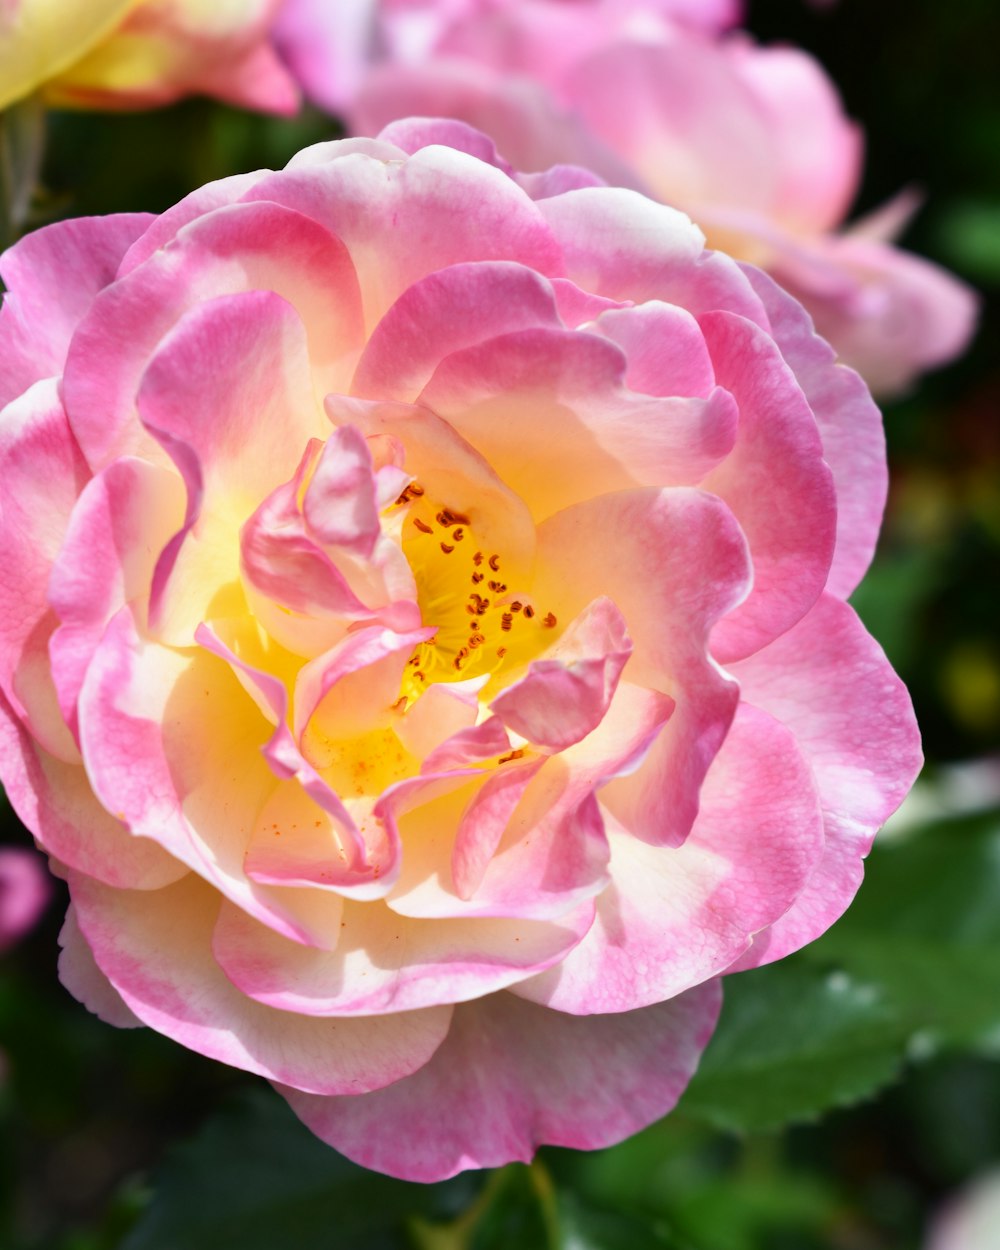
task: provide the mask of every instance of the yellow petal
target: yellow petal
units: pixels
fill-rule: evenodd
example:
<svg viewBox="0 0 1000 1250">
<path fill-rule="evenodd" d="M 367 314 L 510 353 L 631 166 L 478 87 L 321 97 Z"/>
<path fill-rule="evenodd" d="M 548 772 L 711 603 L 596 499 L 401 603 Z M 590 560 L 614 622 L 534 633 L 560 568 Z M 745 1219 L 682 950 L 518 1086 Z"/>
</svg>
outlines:
<svg viewBox="0 0 1000 1250">
<path fill-rule="evenodd" d="M 0 109 L 32 93 L 50 79 L 77 61 L 108 36 L 142 0 L 16 0 L 12 6 L 5 6 L 0 14 Z"/>
</svg>

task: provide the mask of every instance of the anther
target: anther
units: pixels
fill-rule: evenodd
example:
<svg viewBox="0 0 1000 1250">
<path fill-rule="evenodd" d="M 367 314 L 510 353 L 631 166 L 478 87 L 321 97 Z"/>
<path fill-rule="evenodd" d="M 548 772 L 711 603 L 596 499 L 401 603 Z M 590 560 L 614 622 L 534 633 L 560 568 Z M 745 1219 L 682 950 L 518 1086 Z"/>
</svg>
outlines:
<svg viewBox="0 0 1000 1250">
<path fill-rule="evenodd" d="M 483 561 L 484 557 L 482 551 L 476 551 L 473 556 L 473 563 L 478 567 Z"/>
<path fill-rule="evenodd" d="M 504 632 L 508 632 L 512 629 L 513 616 L 509 611 L 502 614 L 501 621 L 501 628 Z"/>
<path fill-rule="evenodd" d="M 411 482 L 407 488 L 410 494 L 417 497 L 423 496 L 425 492 L 424 488 L 416 482 Z"/>
<path fill-rule="evenodd" d="M 403 696 L 392 705 L 392 710 L 396 712 L 403 712 L 406 710 L 407 702 L 407 696 Z"/>
<path fill-rule="evenodd" d="M 454 546 L 443 542 L 440 542 L 440 547 L 443 553 L 447 554 L 451 554 L 454 550 Z"/>
<path fill-rule="evenodd" d="M 523 749 L 516 749 L 507 755 L 499 759 L 497 763 L 502 764 L 523 758 L 525 753 Z"/>
<path fill-rule="evenodd" d="M 495 572 L 497 572 L 499 568 L 499 555 L 494 554 L 489 557 L 488 563 L 490 568 Z"/>
<path fill-rule="evenodd" d="M 557 623 L 557 617 L 550 611 L 543 620 L 543 625 L 548 628 L 553 628 Z"/>
<path fill-rule="evenodd" d="M 524 607 L 523 611 L 525 618 L 530 619 L 534 617 L 535 613 L 535 609 L 529 604 Z"/>
<path fill-rule="evenodd" d="M 461 542 L 464 538 L 464 530 L 460 527 L 454 530 L 451 535 L 454 542 Z"/>
<path fill-rule="evenodd" d="M 499 647 L 496 652 L 497 656 L 502 659 L 506 655 L 507 651 L 507 647 Z"/>
<path fill-rule="evenodd" d="M 414 524 L 417 529 L 426 534 L 433 534 L 433 527 L 424 522 L 419 518 L 414 518 Z"/>
<path fill-rule="evenodd" d="M 484 579 L 484 574 L 477 572 L 473 572 L 471 578 L 473 584 L 480 584 Z"/>
<path fill-rule="evenodd" d="M 521 611 L 523 604 L 519 601 L 514 601 L 509 605 L 511 612 L 516 613 Z"/>
</svg>

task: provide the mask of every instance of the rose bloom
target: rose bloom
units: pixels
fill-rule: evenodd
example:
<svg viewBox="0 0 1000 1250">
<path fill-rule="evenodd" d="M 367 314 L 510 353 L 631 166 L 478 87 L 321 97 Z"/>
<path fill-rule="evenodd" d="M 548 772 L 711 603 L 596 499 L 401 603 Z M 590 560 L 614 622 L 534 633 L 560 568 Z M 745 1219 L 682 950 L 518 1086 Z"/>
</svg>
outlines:
<svg viewBox="0 0 1000 1250">
<path fill-rule="evenodd" d="M 484 137 L 459 123 L 418 121 L 302 151 L 286 168 L 211 183 L 162 215 L 66 221 L 27 237 L 4 257 L 0 603 L 1 769 L 12 803 L 70 885 L 61 974 L 73 994 L 113 1024 L 146 1023 L 197 1051 L 270 1078 L 313 1131 L 364 1165 L 420 1181 L 527 1157 L 542 1142 L 588 1148 L 612 1144 L 667 1112 L 691 1075 L 720 1009 L 719 973 L 775 960 L 819 935 L 850 903 L 874 832 L 906 792 L 920 760 L 907 693 L 846 602 L 874 548 L 886 484 L 880 417 L 863 384 L 811 330 L 806 313 L 763 274 L 705 250 L 702 233 L 678 212 L 569 168 L 518 179 Z"/>
<path fill-rule="evenodd" d="M 582 163 L 615 184 L 634 187 L 690 213 L 714 245 L 763 267 L 806 305 L 822 335 L 881 393 L 903 390 L 921 371 L 949 361 L 965 347 L 974 323 L 975 301 L 969 289 L 938 267 L 890 244 L 916 206 L 916 197 L 905 195 L 868 220 L 840 229 L 860 182 L 863 148 L 860 130 L 846 118 L 834 87 L 814 59 L 793 47 L 758 47 L 742 33 L 720 39 L 717 32 L 739 16 L 733 5 L 706 5 L 699 30 L 689 20 L 698 6 L 653 0 L 426 0 L 415 9 L 435 16 L 420 27 L 421 39 L 395 33 L 399 10 L 413 11 L 413 0 L 384 0 L 378 9 L 383 27 L 362 51 L 325 0 L 288 0 L 277 23 L 283 54 L 316 102 L 346 116 L 356 133 L 371 134 L 392 119 L 414 113 L 462 118 L 491 134 L 504 157 L 521 169 L 538 170 L 563 161 Z"/>
<path fill-rule="evenodd" d="M 147 107 L 166 104 L 193 93 L 204 93 L 238 106 L 292 114 L 299 104 L 298 89 L 276 55 L 269 38 L 274 16 L 283 0 L 5 0 L 0 6 L 0 109 L 40 89 L 48 105 L 105 108 Z"/>
</svg>

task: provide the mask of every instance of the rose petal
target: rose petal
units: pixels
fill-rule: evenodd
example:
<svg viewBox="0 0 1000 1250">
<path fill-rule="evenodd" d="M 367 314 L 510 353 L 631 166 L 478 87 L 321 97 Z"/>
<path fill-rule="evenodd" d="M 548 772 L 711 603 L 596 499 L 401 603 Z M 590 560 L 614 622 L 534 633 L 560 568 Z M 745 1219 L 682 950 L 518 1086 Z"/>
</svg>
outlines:
<svg viewBox="0 0 1000 1250">
<path fill-rule="evenodd" d="M 630 1011 L 667 999 L 724 971 L 748 945 L 753 934 L 782 915 L 791 906 L 823 853 L 823 830 L 813 777 L 791 733 L 768 715 L 743 704 L 704 781 L 698 817 L 685 843 L 678 848 L 651 846 L 634 838 L 625 829 L 611 827 L 611 884 L 597 901 L 597 920 L 585 939 L 555 968 L 514 988 L 516 993 L 556 1009 L 576 1013 Z"/>
<path fill-rule="evenodd" d="M 213 951 L 225 973 L 244 994 L 265 1005 L 310 1016 L 349 1016 L 380 1015 L 466 1001 L 503 988 L 550 965 L 578 941 L 591 922 L 592 904 L 559 922 L 489 919 L 419 921 L 398 916 L 379 903 L 350 903 L 345 906 L 339 941 L 334 951 L 320 951 L 290 942 L 267 931 L 232 905 L 224 905 L 214 932 Z"/>
<path fill-rule="evenodd" d="M 5 364 L 0 384 L 0 409 L 27 389 L 34 381 L 61 374 L 67 348 L 77 324 L 95 297 L 113 280 L 123 255 L 155 218 L 149 214 L 119 214 L 103 217 L 77 218 L 52 224 L 27 235 L 2 255 L 0 274 L 7 289 L 0 312 L 0 346 Z"/>
<path fill-rule="evenodd" d="M 639 1011 L 616 1015 L 576 1017 L 554 1012 L 500 993 L 456 1008 L 449 1033 L 433 1059 L 412 1077 L 371 1096 L 321 1100 L 281 1088 L 293 1109 L 317 1135 L 360 1164 L 409 1180 L 436 1181 L 471 1167 L 491 1167 L 517 1159 L 527 1162 L 541 1143 L 591 1149 L 611 1145 L 670 1111 L 690 1078 L 715 1023 L 720 1001 L 716 982 L 676 999 Z"/>
<path fill-rule="evenodd" d="M 212 956 L 211 941 L 221 902 L 218 893 L 195 876 L 156 892 L 116 891 L 74 874 L 70 886 L 81 930 L 98 964 L 127 1005 L 142 1022 L 209 1057 L 315 1094 L 358 1093 L 395 1082 L 424 1065 L 445 1037 L 452 1009 L 444 1006 L 380 1017 L 329 1020 L 276 1010 L 248 999 L 227 979 Z"/>
<path fill-rule="evenodd" d="M 822 807 L 826 836 L 826 851 L 790 910 L 757 938 L 736 968 L 757 966 L 783 957 L 822 934 L 846 909 L 861 882 L 863 863 L 875 834 L 905 796 L 921 765 L 919 734 L 907 692 L 886 661 L 877 643 L 867 634 L 850 607 L 826 595 L 799 624 L 765 650 L 731 667 L 741 683 L 743 698 L 775 716 L 791 729 L 812 766 Z"/>
</svg>

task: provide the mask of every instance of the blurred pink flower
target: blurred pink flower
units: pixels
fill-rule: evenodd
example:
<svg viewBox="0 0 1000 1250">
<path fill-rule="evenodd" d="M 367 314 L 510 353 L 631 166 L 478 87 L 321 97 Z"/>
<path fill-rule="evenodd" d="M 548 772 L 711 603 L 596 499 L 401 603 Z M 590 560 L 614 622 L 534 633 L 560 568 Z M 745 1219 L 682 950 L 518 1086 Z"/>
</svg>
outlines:
<svg viewBox="0 0 1000 1250">
<path fill-rule="evenodd" d="M 2 847 L 0 851 L 0 952 L 7 950 L 32 929 L 51 897 L 50 881 L 43 860 L 36 852 L 24 848 Z"/>
<path fill-rule="evenodd" d="M 925 1250 L 995 1250 L 1000 1222 L 1000 1169 L 983 1174 L 949 1201 L 931 1229 Z"/>
<path fill-rule="evenodd" d="M 864 385 L 813 333 L 803 310 L 763 274 L 703 248 L 703 235 L 681 213 L 572 169 L 515 177 L 485 137 L 458 123 L 420 121 L 302 151 L 287 168 L 210 183 L 164 214 L 67 221 L 27 237 L 3 258 L 0 568 L 0 771 L 15 809 L 65 871 L 73 903 L 63 934 L 62 979 L 83 1002 L 114 1024 L 146 1023 L 202 1053 L 271 1078 L 319 1136 L 370 1167 L 422 1181 L 529 1156 L 542 1141 L 590 1149 L 617 1141 L 670 1109 L 693 1071 L 719 1010 L 719 973 L 776 959 L 817 937 L 851 902 L 873 834 L 909 788 L 920 756 L 908 695 L 845 601 L 872 557 L 886 488 L 881 419 Z"/>
<path fill-rule="evenodd" d="M 395 117 L 415 114 L 458 117 L 490 133 L 504 157 L 520 169 L 539 170 L 561 161 L 585 165 L 613 184 L 635 187 L 693 215 L 712 245 L 765 268 L 807 307 L 820 331 L 875 390 L 886 394 L 904 389 L 918 373 L 959 355 L 972 333 L 976 302 L 969 289 L 938 267 L 893 246 L 890 239 L 905 223 L 905 214 L 891 210 L 868 222 L 840 229 L 858 188 L 862 159 L 861 132 L 844 115 L 835 89 L 818 64 L 804 52 L 785 47 L 761 48 L 741 34 L 717 35 L 740 16 L 731 5 L 700 6 L 660 0 L 468 0 L 374 3 L 352 10 L 353 32 L 321 0 L 288 0 L 277 25 L 282 51 L 311 96 L 324 107 L 344 113 L 356 133 L 373 134 Z M 406 22 L 419 18 L 419 38 Z"/>
</svg>

